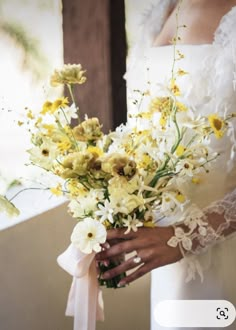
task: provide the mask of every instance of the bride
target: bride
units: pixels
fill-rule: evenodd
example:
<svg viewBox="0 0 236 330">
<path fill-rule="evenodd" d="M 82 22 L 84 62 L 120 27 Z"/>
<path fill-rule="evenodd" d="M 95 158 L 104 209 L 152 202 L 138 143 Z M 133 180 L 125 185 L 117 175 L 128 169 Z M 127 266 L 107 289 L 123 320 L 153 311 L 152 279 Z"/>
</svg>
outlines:
<svg viewBox="0 0 236 330">
<path fill-rule="evenodd" d="M 188 194 L 191 200 L 196 206 L 199 212 L 197 217 L 191 214 L 187 215 L 190 224 L 179 222 L 177 218 L 172 226 L 166 217 L 156 228 L 141 228 L 137 231 L 124 235 L 124 230 L 120 229 L 109 230 L 108 239 L 111 247 L 97 254 L 97 260 L 104 260 L 135 251 L 137 257 L 126 259 L 121 265 L 105 273 L 103 277 L 108 279 L 128 270 L 136 269 L 120 282 L 121 286 L 132 282 L 152 270 L 152 285 L 151 294 L 152 314 L 151 329 L 162 329 L 154 319 L 154 310 L 159 301 L 182 299 L 206 299 L 227 300 L 236 305 L 235 267 L 236 263 L 235 253 L 236 249 L 236 167 L 235 140 L 236 134 L 234 121 L 234 130 L 217 141 L 211 141 L 211 147 L 220 154 L 214 165 L 214 169 L 200 179 L 200 183 L 195 185 L 194 189 L 189 188 Z M 189 74 L 181 83 L 181 89 L 183 96 L 197 113 L 207 115 L 216 112 L 220 115 L 235 112 L 236 94 L 236 0 L 185 0 L 181 1 L 167 0 L 156 0 L 150 12 L 146 17 L 143 28 L 143 36 L 133 52 L 132 63 L 127 73 L 127 82 L 128 94 L 132 95 L 132 90 L 143 87 L 148 66 L 150 82 L 164 84 L 168 77 L 173 59 L 173 46 L 169 43 L 176 31 L 176 13 L 179 17 L 179 23 L 188 26 L 180 31 L 180 40 L 177 47 L 185 57 L 180 64 Z M 190 251 L 186 251 L 183 243 L 185 238 L 191 239 L 192 243 Z M 189 228 L 191 221 L 195 228 L 191 233 Z"/>
</svg>

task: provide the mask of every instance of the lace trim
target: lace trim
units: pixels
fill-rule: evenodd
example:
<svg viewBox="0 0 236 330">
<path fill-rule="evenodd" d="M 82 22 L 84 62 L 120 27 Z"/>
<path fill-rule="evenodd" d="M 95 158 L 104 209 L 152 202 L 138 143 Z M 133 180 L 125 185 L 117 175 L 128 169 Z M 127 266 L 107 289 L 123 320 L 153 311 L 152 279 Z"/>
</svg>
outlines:
<svg viewBox="0 0 236 330">
<path fill-rule="evenodd" d="M 236 38 L 236 31 L 234 27 L 235 27 L 236 13 L 236 6 L 234 6 L 230 11 L 223 16 L 218 27 L 215 32 L 214 40 L 214 44 L 216 44 L 220 45 L 224 48 L 231 45 L 231 44 L 233 40 L 235 44 Z"/>
<path fill-rule="evenodd" d="M 224 240 L 225 239 L 224 232 L 230 227 L 236 230 L 236 188 L 234 191 L 226 195 L 224 199 L 214 202 L 209 206 L 203 210 L 201 210 L 195 205 L 190 208 L 186 213 L 180 227 L 179 225 L 173 225 L 175 235 L 166 243 L 172 247 L 179 247 L 184 258 L 186 259 L 188 268 L 188 275 L 186 279 L 187 282 L 195 278 L 195 274 L 198 273 L 203 281 L 203 274 L 201 266 L 197 259 L 191 258 L 188 260 L 188 256 L 198 255 L 206 251 L 211 246 Z M 213 228 L 207 221 L 210 214 L 216 214 L 223 215 L 224 220 L 217 228 Z"/>
</svg>

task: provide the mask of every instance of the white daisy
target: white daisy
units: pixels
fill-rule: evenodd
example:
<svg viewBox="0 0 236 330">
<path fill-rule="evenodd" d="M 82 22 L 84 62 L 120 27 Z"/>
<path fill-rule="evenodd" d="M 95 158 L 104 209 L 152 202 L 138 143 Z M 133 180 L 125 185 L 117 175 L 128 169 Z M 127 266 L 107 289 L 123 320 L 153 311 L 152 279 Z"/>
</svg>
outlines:
<svg viewBox="0 0 236 330">
<path fill-rule="evenodd" d="M 99 245 L 105 243 L 106 239 L 106 230 L 104 226 L 98 221 L 91 218 L 85 218 L 85 219 L 77 224 L 74 229 L 71 236 L 71 240 L 72 244 L 76 247 L 82 252 L 86 254 L 92 253 L 93 251 L 96 252 L 101 252 L 101 246 Z"/>
<path fill-rule="evenodd" d="M 39 146 L 34 147 L 29 150 L 28 151 L 30 155 L 30 159 L 33 163 L 38 165 L 43 168 L 49 170 L 51 169 L 53 164 L 58 156 L 59 152 L 56 145 L 52 141 L 48 139 L 44 139 L 43 143 Z"/>
</svg>

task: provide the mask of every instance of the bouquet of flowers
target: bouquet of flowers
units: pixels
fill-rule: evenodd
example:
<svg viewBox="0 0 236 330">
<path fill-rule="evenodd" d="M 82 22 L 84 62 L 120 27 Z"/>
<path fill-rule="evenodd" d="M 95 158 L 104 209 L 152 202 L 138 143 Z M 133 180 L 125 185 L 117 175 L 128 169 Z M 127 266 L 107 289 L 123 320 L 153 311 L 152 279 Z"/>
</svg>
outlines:
<svg viewBox="0 0 236 330">
<path fill-rule="evenodd" d="M 65 85 L 68 89 L 71 100 L 66 97 L 62 97 L 52 101 L 45 101 L 39 115 L 35 115 L 28 109 L 27 120 L 31 134 L 32 147 L 29 151 L 31 163 L 53 174 L 57 179 L 57 185 L 49 187 L 52 193 L 59 196 L 64 195 L 69 200 L 68 209 L 72 217 L 76 218 L 78 222 L 73 231 L 71 237 L 72 244 L 85 254 L 101 251 L 103 242 L 105 243 L 107 230 L 114 228 L 126 228 L 125 234 L 131 230 L 135 231 L 140 227 L 154 227 L 161 218 L 174 215 L 178 212 L 182 212 L 185 205 L 189 202 L 180 182 L 197 184 L 199 175 L 203 171 L 209 171 L 211 162 L 219 156 L 209 148 L 209 138 L 213 134 L 218 138 L 222 137 L 226 130 L 229 120 L 233 115 L 226 118 L 221 118 L 215 114 L 195 118 L 190 108 L 181 101 L 177 78 L 187 73 L 182 70 L 172 71 L 172 75 L 169 85 L 165 89 L 165 95 L 159 96 L 152 92 L 148 85 L 145 91 L 135 91 L 137 96 L 133 101 L 134 105 L 137 109 L 136 113 L 130 117 L 127 123 L 119 126 L 115 131 L 104 134 L 98 118 L 87 118 L 81 120 L 73 92 L 75 86 L 86 82 L 85 72 L 80 64 L 67 64 L 60 70 L 56 70 L 51 77 L 51 86 Z M 106 281 L 99 278 L 99 283 L 108 287 L 116 287 L 121 277 Z M 98 265 L 101 273 L 117 265 L 117 260 L 107 266 L 103 264 Z M 143 101 L 147 105 L 138 111 Z"/>
</svg>

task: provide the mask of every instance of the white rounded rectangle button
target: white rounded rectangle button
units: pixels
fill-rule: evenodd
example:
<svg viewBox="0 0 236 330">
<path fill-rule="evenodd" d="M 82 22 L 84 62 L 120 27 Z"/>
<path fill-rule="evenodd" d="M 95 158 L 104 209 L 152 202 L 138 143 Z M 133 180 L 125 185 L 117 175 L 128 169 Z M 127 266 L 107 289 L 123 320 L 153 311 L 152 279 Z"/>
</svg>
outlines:
<svg viewBox="0 0 236 330">
<path fill-rule="evenodd" d="M 154 317 L 156 322 L 160 325 L 164 327 L 189 327 L 187 328 L 196 327 L 226 327 L 230 325 L 235 321 L 236 315 L 236 311 L 234 306 L 231 302 L 224 300 L 166 300 L 157 304 L 154 310 Z"/>
</svg>

